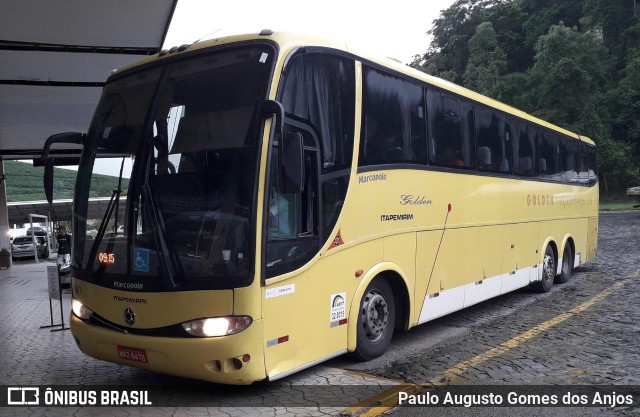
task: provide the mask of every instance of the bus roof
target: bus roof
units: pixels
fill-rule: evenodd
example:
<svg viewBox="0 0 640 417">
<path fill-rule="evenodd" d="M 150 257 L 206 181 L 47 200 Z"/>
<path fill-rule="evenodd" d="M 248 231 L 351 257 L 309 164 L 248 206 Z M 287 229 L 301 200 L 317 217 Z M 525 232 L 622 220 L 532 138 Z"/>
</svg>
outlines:
<svg viewBox="0 0 640 417">
<path fill-rule="evenodd" d="M 340 50 L 354 55 L 358 58 L 369 61 L 410 77 L 427 83 L 459 95 L 463 96 L 518 117 L 525 119 L 559 132 L 591 145 L 596 145 L 590 138 L 572 132 L 531 115 L 499 101 L 482 95 L 466 88 L 445 80 L 432 76 L 403 64 L 395 59 L 377 56 L 360 49 L 354 48 L 343 41 L 304 34 L 283 32 L 273 32 L 269 30 L 265 30 L 257 34 L 248 34 L 224 37 L 203 41 L 188 45 L 177 46 L 146 58 L 123 68 L 113 71 L 112 75 L 146 64 L 159 60 L 173 57 L 179 54 L 188 54 L 198 50 L 245 41 L 258 40 L 269 40 L 275 42 L 285 56 L 294 49 L 306 46 L 312 46 L 325 47 Z"/>
</svg>

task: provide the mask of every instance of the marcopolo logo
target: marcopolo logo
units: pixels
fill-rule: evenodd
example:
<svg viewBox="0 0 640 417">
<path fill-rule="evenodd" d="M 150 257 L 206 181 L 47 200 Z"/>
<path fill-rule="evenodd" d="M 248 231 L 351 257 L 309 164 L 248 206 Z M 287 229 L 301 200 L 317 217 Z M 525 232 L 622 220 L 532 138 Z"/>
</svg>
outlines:
<svg viewBox="0 0 640 417">
<path fill-rule="evenodd" d="M 40 400 L 39 396 L 40 392 L 38 387 L 7 387 L 7 405 L 39 405 Z"/>
</svg>

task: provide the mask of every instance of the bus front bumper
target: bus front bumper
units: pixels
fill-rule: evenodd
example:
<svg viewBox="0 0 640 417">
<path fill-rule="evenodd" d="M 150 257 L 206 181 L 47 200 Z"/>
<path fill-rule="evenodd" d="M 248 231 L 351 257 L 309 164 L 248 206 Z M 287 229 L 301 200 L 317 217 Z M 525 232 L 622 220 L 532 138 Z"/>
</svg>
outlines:
<svg viewBox="0 0 640 417">
<path fill-rule="evenodd" d="M 226 384 L 248 384 L 266 378 L 262 340 L 262 320 L 255 321 L 245 330 L 235 335 L 209 338 L 175 338 L 143 336 L 123 333 L 88 324 L 71 313 L 71 330 L 78 346 L 82 352 L 94 358 L 166 374 Z"/>
</svg>

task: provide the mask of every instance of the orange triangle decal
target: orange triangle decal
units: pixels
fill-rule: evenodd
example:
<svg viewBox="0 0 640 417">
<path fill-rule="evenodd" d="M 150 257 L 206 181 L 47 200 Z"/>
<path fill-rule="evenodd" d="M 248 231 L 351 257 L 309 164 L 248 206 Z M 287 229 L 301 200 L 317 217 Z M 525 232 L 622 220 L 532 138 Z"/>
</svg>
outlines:
<svg viewBox="0 0 640 417">
<path fill-rule="evenodd" d="M 344 242 L 341 236 L 341 232 L 340 229 L 334 238 L 333 241 L 328 249 L 332 249 L 336 247 L 344 244 Z"/>
</svg>

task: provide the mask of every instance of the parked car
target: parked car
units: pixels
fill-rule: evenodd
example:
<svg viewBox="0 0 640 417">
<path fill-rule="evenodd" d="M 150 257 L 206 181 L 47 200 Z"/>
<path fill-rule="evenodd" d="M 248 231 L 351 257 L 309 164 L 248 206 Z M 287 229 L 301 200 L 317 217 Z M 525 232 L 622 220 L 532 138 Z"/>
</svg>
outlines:
<svg viewBox="0 0 640 417">
<path fill-rule="evenodd" d="M 43 237 L 50 236 L 50 235 L 48 227 L 44 226 L 35 226 L 27 229 L 26 234 L 26 236 L 31 236 L 32 232 L 36 236 L 45 236 Z"/>
<path fill-rule="evenodd" d="M 34 255 L 33 240 L 32 236 L 15 237 L 11 245 L 11 253 L 13 259 L 27 257 L 31 257 Z M 49 252 L 47 244 L 47 238 L 43 236 L 36 236 L 35 239 L 36 239 L 38 258 L 43 259 L 49 257 Z"/>
</svg>

